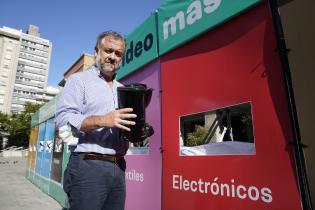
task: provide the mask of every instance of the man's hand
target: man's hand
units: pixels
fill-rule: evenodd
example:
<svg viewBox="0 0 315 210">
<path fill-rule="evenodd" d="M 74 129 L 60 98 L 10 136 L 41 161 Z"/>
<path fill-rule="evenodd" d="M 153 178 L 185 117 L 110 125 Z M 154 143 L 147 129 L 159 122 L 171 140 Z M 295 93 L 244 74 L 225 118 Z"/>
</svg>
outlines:
<svg viewBox="0 0 315 210">
<path fill-rule="evenodd" d="M 128 120 L 131 118 L 135 118 L 137 117 L 136 114 L 132 114 L 133 109 L 131 108 L 125 108 L 121 109 L 115 110 L 103 116 L 105 124 L 104 128 L 105 127 L 115 127 L 128 131 L 131 129 L 125 126 L 135 125 L 135 123 L 136 122 Z"/>
<path fill-rule="evenodd" d="M 114 127 L 122 129 L 128 131 L 131 129 L 125 126 L 135 125 L 135 122 L 130 120 L 130 119 L 138 117 L 135 115 L 137 114 L 132 114 L 133 109 L 131 108 L 122 108 L 124 109 L 120 109 L 112 111 L 104 115 L 96 116 L 90 116 L 84 119 L 81 126 L 80 130 L 83 131 L 89 131 L 105 127 L 110 128 L 114 128 Z"/>
</svg>

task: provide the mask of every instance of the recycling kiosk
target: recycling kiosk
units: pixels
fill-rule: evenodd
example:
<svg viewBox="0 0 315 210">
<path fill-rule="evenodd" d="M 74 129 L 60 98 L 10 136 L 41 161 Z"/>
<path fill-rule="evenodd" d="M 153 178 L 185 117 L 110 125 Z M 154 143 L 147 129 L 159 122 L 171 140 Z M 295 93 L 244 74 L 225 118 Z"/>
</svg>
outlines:
<svg viewBox="0 0 315 210">
<path fill-rule="evenodd" d="M 277 47 L 276 34 L 269 3 L 261 1 L 182 1 L 180 4 L 174 1 L 167 1 L 158 8 L 156 15 L 157 37 L 153 36 L 152 40 L 157 41 L 159 59 L 153 59 L 142 66 L 131 71 L 134 65 L 146 59 L 151 50 L 149 36 L 155 30 L 145 24 L 148 20 L 141 26 L 142 30 L 137 29 L 138 37 L 132 33 L 129 37 L 127 51 L 123 63 L 129 67 L 123 66 L 118 75 L 124 84 L 139 82 L 154 87 L 153 95 L 157 101 L 150 105 L 147 116 L 161 125 L 155 125 L 162 133 L 156 132 L 149 140 L 149 154 L 130 154 L 134 149 L 141 150 L 143 145 L 131 145 L 127 160 L 127 196 L 126 209 L 161 209 L 165 210 L 216 209 L 301 209 L 301 199 L 296 176 L 293 149 L 290 145 L 292 135 L 285 84 Z M 162 180 L 158 177 L 154 177 L 154 183 L 145 181 L 152 178 L 156 172 L 162 172 Z M 133 173 L 144 179 L 142 183 L 129 176 Z"/>
<path fill-rule="evenodd" d="M 160 52 L 165 52 L 161 57 L 162 148 L 163 148 L 162 163 L 162 210 L 186 210 L 197 209 L 201 210 L 238 209 L 248 210 L 253 209 L 288 209 L 292 210 L 301 209 L 301 200 L 297 182 L 293 152 L 293 148 L 290 144 L 292 136 L 284 78 L 279 57 L 273 21 L 268 1 L 256 5 L 254 1 L 212 1 L 212 7 L 204 5 L 202 16 L 209 16 L 210 25 L 224 16 L 244 6 L 244 10 L 234 14 L 232 19 L 223 21 L 217 26 L 174 50 L 166 51 L 172 44 L 182 38 L 181 35 L 189 31 L 193 34 L 192 28 L 207 17 L 197 17 L 196 9 L 201 5 L 200 1 L 188 1 L 175 11 L 171 8 L 172 1 L 169 1 L 169 7 L 161 7 L 159 20 L 169 16 L 179 14 L 181 10 L 191 11 L 186 17 L 186 27 L 172 35 L 170 31 L 159 36 Z M 195 21 L 190 29 L 188 23 Z M 208 9 L 213 9 L 212 13 L 207 13 Z"/>
<path fill-rule="evenodd" d="M 37 144 L 38 132 L 38 128 L 37 124 L 39 117 L 38 113 L 37 113 L 32 116 L 31 126 L 31 130 L 29 140 L 29 147 L 27 159 L 27 163 L 26 178 L 28 178 L 32 183 L 34 180 L 35 171 L 36 153 Z"/>
<path fill-rule="evenodd" d="M 129 142 L 129 149 L 126 155 L 127 166 L 125 175 L 126 181 L 126 210 L 191 210 L 250 209 L 291 210 L 302 209 L 304 191 L 299 181 L 301 177 L 301 168 L 297 169 L 296 161 L 299 155 L 295 153 L 291 142 L 294 137 L 289 110 L 287 93 L 286 78 L 280 62 L 278 43 L 273 10 L 269 1 L 253 0 L 234 1 L 224 0 L 201 1 L 197 0 L 185 0 L 181 1 L 167 0 L 127 37 L 126 52 L 116 78 L 125 85 L 140 83 L 152 88 L 151 101 L 146 108 L 145 121 L 155 130 L 153 135 L 140 141 Z M 66 167 L 70 153 L 65 144 L 63 150 L 53 125 L 53 115 L 59 97 L 55 97 L 53 105 L 48 105 L 40 110 L 40 116 L 45 115 L 41 111 L 50 110 L 39 122 L 35 174 L 34 179 L 45 177 L 41 182 L 49 181 L 49 194 L 67 208 L 67 198 L 62 189 L 62 174 Z M 50 139 L 54 134 L 53 155 L 46 153 L 44 145 L 50 145 Z M 49 179 L 48 167 L 51 167 Z"/>
<path fill-rule="evenodd" d="M 34 183 L 41 188 L 43 187 L 43 182 L 42 177 L 44 164 L 43 162 L 44 158 L 43 157 L 45 150 L 45 141 L 44 136 L 45 138 L 45 133 L 46 125 L 44 121 L 43 123 L 39 124 L 38 138 L 37 143 L 36 162 L 35 168 L 35 172 Z"/>
<path fill-rule="evenodd" d="M 44 145 L 45 147 L 45 151 L 43 154 L 43 170 L 42 175 L 45 177 L 50 178 L 51 170 L 51 163 L 52 157 L 53 147 L 55 132 L 55 126 L 54 119 L 50 119 L 45 122 L 46 126 L 45 135 L 44 137 L 45 141 Z"/>
</svg>

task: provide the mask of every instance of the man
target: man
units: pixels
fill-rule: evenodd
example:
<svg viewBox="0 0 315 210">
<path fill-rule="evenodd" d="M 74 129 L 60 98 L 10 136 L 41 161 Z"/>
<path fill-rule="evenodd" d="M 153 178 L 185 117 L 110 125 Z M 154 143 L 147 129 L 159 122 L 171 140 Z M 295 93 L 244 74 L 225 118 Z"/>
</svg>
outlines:
<svg viewBox="0 0 315 210">
<path fill-rule="evenodd" d="M 136 122 L 129 120 L 136 117 L 131 108 L 117 109 L 118 104 L 117 99 L 117 87 L 122 85 L 115 80 L 116 71 L 118 70 L 124 54 L 126 45 L 124 39 L 119 33 L 111 31 L 107 31 L 102 33 L 98 36 L 95 48 L 95 64 L 86 71 L 74 74 L 68 78 L 62 93 L 56 114 L 56 121 L 57 127 L 69 126 L 78 139 L 78 144 L 74 147 L 70 148 L 71 154 L 64 176 L 63 188 L 68 195 L 71 210 L 123 210 L 125 201 L 125 161 L 123 157 L 128 149 L 128 143 L 119 136 L 120 129 L 131 131 L 127 126 L 134 125 Z"/>
</svg>

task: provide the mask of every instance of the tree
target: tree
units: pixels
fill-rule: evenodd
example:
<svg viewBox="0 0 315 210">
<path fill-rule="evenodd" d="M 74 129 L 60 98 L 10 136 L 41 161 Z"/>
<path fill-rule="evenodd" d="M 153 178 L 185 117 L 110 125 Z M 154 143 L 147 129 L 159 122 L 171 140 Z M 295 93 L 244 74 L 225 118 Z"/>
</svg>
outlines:
<svg viewBox="0 0 315 210">
<path fill-rule="evenodd" d="M 0 112 L 0 133 L 6 133 L 8 128 L 8 126 L 9 116 L 7 114 Z"/>
<path fill-rule="evenodd" d="M 0 112 L 0 150 L 2 150 L 3 144 L 4 139 L 5 139 L 8 134 L 7 131 L 8 133 L 8 126 L 9 116 L 7 114 Z"/>
<path fill-rule="evenodd" d="M 187 140 L 185 146 L 198 146 L 203 144 L 203 141 L 207 134 L 208 130 L 205 126 L 197 125 L 195 126 L 195 130 L 187 135 Z"/>
<path fill-rule="evenodd" d="M 9 117 L 7 129 L 8 135 L 9 133 L 8 140 L 8 146 L 14 146 L 21 147 L 19 146 L 27 147 L 29 143 L 29 138 L 31 127 L 31 118 L 32 114 L 36 112 L 41 106 L 40 104 L 33 104 L 29 102 L 25 103 L 24 111 L 21 111 L 23 112 L 13 114 Z"/>
</svg>

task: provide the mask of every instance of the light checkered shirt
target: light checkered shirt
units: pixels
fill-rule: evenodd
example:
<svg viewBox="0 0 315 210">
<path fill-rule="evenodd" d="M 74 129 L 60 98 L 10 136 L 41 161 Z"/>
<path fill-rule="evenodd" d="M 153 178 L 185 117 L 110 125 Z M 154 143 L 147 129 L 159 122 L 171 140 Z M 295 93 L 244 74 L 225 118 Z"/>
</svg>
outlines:
<svg viewBox="0 0 315 210">
<path fill-rule="evenodd" d="M 117 87 L 122 86 L 123 85 L 115 80 L 113 82 L 113 86 L 112 90 L 102 77 L 98 68 L 93 65 L 87 70 L 83 72 L 73 74 L 68 78 L 65 86 L 61 94 L 61 95 L 55 117 L 56 126 L 59 128 L 63 126 L 68 125 L 72 130 L 75 136 L 79 138 L 78 145 L 70 149 L 71 151 L 78 152 L 94 152 L 104 154 L 113 154 L 124 155 L 128 148 L 128 142 L 119 137 L 119 129 L 115 128 L 101 128 L 93 131 L 85 132 L 80 131 L 80 128 L 83 121 L 87 116 L 98 115 L 103 115 L 113 110 L 118 107 L 117 98 Z"/>
</svg>

